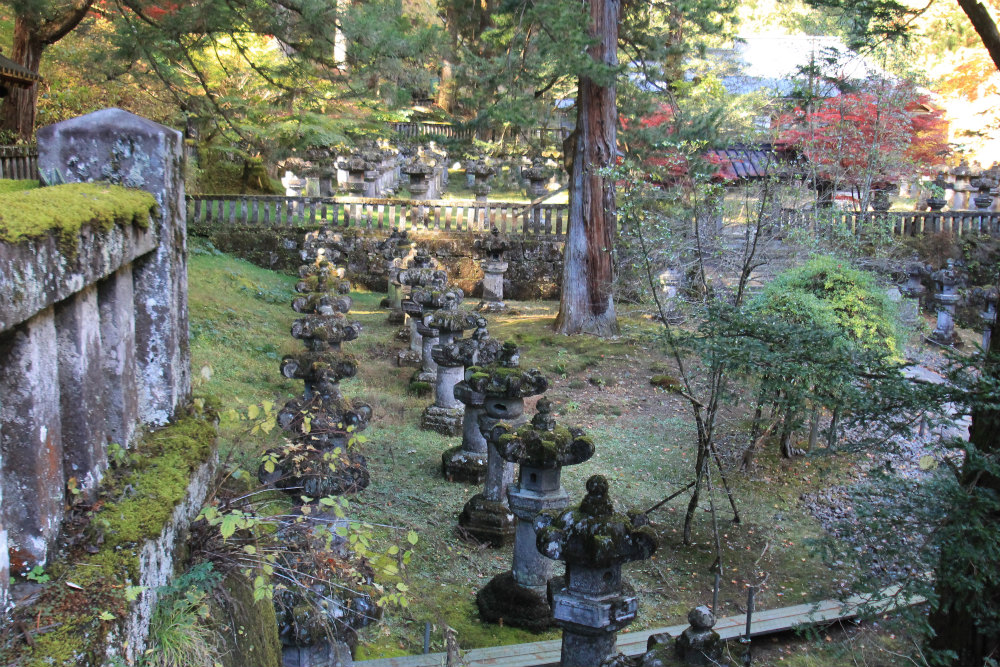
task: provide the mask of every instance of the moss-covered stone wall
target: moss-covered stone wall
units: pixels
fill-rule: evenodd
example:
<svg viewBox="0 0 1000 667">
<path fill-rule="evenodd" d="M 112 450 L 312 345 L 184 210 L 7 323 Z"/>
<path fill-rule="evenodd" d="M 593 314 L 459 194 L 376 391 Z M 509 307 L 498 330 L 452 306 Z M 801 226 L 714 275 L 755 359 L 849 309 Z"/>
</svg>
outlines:
<svg viewBox="0 0 1000 667">
<path fill-rule="evenodd" d="M 0 646 L 0 664 L 16 667 L 96 667 L 111 664 L 116 655 L 129 664 L 144 650 L 149 613 L 156 600 L 156 587 L 166 584 L 164 562 L 172 573 L 173 551 L 184 536 L 187 526 L 199 511 L 214 472 L 216 429 L 214 412 L 194 410 L 168 427 L 148 433 L 131 452 L 124 454 L 119 467 L 106 477 L 96 501 L 89 508 L 77 506 L 60 539 L 67 549 L 44 569 L 48 580 L 41 584 L 30 603 L 15 607 L 11 625 L 20 635 Z"/>
<path fill-rule="evenodd" d="M 557 238 L 511 236 L 507 253 L 508 267 L 504 280 L 504 297 L 517 300 L 558 299 L 562 277 L 564 241 Z M 219 249 L 236 255 L 259 266 L 281 271 L 295 271 L 302 262 L 300 251 L 306 231 L 270 228 L 230 227 L 223 229 L 207 226 L 192 230 L 193 234 L 207 238 Z M 448 272 L 450 281 L 465 290 L 468 295 L 481 296 L 483 273 L 480 263 L 482 258 L 473 244 L 481 235 L 462 233 L 416 233 L 411 237 L 427 248 L 433 257 L 443 265 Z M 373 291 L 385 292 L 387 276 L 384 260 L 376 251 L 376 244 L 387 236 L 389 232 L 360 234 L 352 230 L 344 233 L 352 240 L 346 264 L 349 279 Z"/>
</svg>

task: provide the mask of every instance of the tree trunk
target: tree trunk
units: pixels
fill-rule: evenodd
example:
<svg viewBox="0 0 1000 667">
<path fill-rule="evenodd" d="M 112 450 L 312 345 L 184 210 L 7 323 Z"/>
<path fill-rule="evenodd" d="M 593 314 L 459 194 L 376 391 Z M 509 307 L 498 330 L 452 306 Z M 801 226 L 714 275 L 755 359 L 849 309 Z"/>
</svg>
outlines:
<svg viewBox="0 0 1000 667">
<path fill-rule="evenodd" d="M 1000 70 L 1000 32 L 988 10 L 982 3 L 975 0 L 956 0 L 970 20 L 998 70 Z"/>
<path fill-rule="evenodd" d="M 0 129 L 15 133 L 19 139 L 28 142 L 32 140 L 34 128 L 39 83 L 35 83 L 28 87 L 12 87 L 0 108 Z M 33 72 L 38 72 L 43 51 L 45 46 L 37 36 L 34 23 L 27 19 L 18 16 L 15 21 L 13 47 L 10 58 Z"/>
<path fill-rule="evenodd" d="M 38 73 L 44 49 L 61 39 L 78 25 L 87 14 L 94 0 L 74 0 L 67 4 L 52 8 L 43 14 L 39 8 L 24 11 L 15 17 L 14 37 L 11 59 L 34 72 Z M 22 140 L 29 141 L 33 138 L 37 104 L 38 87 L 37 83 L 28 88 L 13 88 L 0 107 L 0 129 L 14 131 Z"/>
<path fill-rule="evenodd" d="M 600 170 L 614 165 L 617 153 L 616 140 L 617 113 L 615 85 L 603 85 L 583 75 L 578 84 L 576 128 L 564 145 L 569 175 L 569 222 L 565 248 L 562 290 L 560 308 L 555 327 L 558 332 L 566 334 L 588 333 L 603 336 L 618 335 L 619 329 L 612 295 L 613 267 L 612 255 L 616 223 L 614 182 L 601 174 Z M 587 50 L 593 59 L 612 67 L 617 66 L 617 46 L 620 5 L 619 0 L 590 0 L 591 31 L 598 41 Z"/>
<path fill-rule="evenodd" d="M 935 636 L 930 641 L 931 649 L 954 652 L 955 659 L 947 663 L 956 667 L 984 666 L 987 658 L 1000 658 L 1000 635 L 996 623 L 996 611 L 1000 606 L 1000 585 L 993 569 L 997 563 L 983 561 L 991 553 L 996 553 L 1000 537 L 1000 512 L 996 498 L 1000 491 L 1000 479 L 991 472 L 1000 457 L 1000 409 L 995 400 L 973 408 L 968 449 L 959 480 L 962 489 L 959 504 L 951 509 L 934 578 L 938 601 L 929 618 Z M 983 367 L 983 376 L 997 380 L 1000 376 L 1000 336 L 994 336 L 990 341 L 989 355 Z"/>
</svg>

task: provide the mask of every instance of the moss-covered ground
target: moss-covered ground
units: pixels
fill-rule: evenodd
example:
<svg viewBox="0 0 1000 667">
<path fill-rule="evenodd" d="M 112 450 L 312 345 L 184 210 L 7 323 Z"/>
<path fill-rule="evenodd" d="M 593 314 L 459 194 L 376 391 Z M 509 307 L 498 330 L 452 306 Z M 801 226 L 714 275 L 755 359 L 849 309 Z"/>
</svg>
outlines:
<svg viewBox="0 0 1000 667">
<path fill-rule="evenodd" d="M 433 624 L 431 650 L 443 650 L 443 626 L 453 627 L 462 649 L 556 638 L 557 632 L 537 634 L 479 622 L 473 596 L 492 577 L 511 567 L 511 548 L 495 550 L 460 540 L 456 530 L 456 515 L 478 488 L 445 481 L 440 470 L 440 453 L 460 441 L 419 429 L 421 411 L 432 401 L 406 392 L 412 369 L 397 368 L 391 361 L 403 346 L 379 305 L 382 294 L 355 292 L 351 316 L 365 326 L 360 338 L 344 346 L 361 360 L 358 376 L 341 384 L 346 395 L 369 401 L 376 413 L 362 446 L 372 474 L 372 486 L 350 500 L 350 514 L 374 524 L 416 530 L 420 537 L 407 572 L 409 607 L 388 609 L 382 623 L 363 630 L 358 659 L 421 652 L 425 621 Z M 692 479 L 695 441 L 690 410 L 680 397 L 649 384 L 653 376 L 671 373 L 672 365 L 653 341 L 656 325 L 638 311 L 621 312 L 623 335 L 615 341 L 555 335 L 550 328 L 558 305 L 553 302 L 513 302 L 510 314 L 489 316 L 492 336 L 520 343 L 522 367 L 538 367 L 550 378 L 549 398 L 562 425 L 583 427 L 594 439 L 597 451 L 592 461 L 564 470 L 563 484 L 576 503 L 583 496 L 586 477 L 599 472 L 610 478 L 612 495 L 622 507 L 648 508 Z M 724 493 L 714 495 L 725 547 L 719 605 L 722 616 L 743 613 L 747 582 L 755 572 L 769 574 L 757 608 L 773 608 L 837 596 L 848 584 L 852 573 L 829 568 L 810 544 L 823 533 L 817 521 L 800 506 L 799 496 L 843 480 L 858 461 L 847 454 L 782 461 L 773 447 L 759 454 L 752 474 L 731 473 L 728 479 L 743 520 L 735 526 Z M 300 345 L 289 334 L 293 280 L 196 245 L 190 261 L 192 351 L 195 376 L 205 366 L 205 390 L 223 399 L 223 408 L 245 412 L 250 403 L 282 403 L 302 389 L 278 373 L 280 357 Z M 683 494 L 650 515 L 662 544 L 653 559 L 625 567 L 640 596 L 640 615 L 632 630 L 681 623 L 688 609 L 711 601 L 713 578 L 712 518 L 706 501 L 696 516 L 693 545 L 683 546 L 680 535 L 688 494 Z M 754 664 L 818 664 L 815 659 L 858 642 L 857 634 L 821 634 L 817 639 L 782 641 L 762 654 L 770 657 Z M 223 426 L 224 446 L 250 462 L 278 438 L 278 433 L 251 435 L 249 420 Z M 883 633 L 864 635 L 883 664 L 910 664 L 885 652 L 882 647 L 906 653 Z M 387 531 L 387 539 L 398 539 L 397 531 Z M 527 413 L 532 414 L 535 398 L 530 398 Z"/>
</svg>

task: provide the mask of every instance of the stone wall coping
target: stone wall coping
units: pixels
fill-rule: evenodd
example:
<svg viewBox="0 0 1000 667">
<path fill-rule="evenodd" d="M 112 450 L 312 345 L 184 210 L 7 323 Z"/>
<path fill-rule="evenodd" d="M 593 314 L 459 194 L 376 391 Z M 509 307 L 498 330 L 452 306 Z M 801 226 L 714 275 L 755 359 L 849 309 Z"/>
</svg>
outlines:
<svg viewBox="0 0 1000 667">
<path fill-rule="evenodd" d="M 115 225 L 102 232 L 97 225 L 87 224 L 80 231 L 75 250 L 63 251 L 57 232 L 16 244 L 0 243 L 0 334 L 29 319 L 35 314 L 110 275 L 139 257 L 156 249 L 158 240 L 151 224 L 147 230 L 135 225 Z"/>
</svg>

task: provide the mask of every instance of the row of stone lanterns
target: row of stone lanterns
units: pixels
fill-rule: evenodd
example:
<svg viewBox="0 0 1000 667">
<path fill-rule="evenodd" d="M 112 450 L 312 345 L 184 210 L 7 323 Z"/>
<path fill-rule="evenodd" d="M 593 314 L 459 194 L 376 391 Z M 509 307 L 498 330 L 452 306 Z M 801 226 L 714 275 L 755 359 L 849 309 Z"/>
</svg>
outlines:
<svg viewBox="0 0 1000 667">
<path fill-rule="evenodd" d="M 900 310 L 900 320 L 905 326 L 914 327 L 919 323 L 921 302 L 928 291 L 922 281 L 929 278 L 936 288 L 931 297 L 936 307 L 936 320 L 935 327 L 928 337 L 929 342 L 945 346 L 952 346 L 959 342 L 955 327 L 957 308 L 962 299 L 959 290 L 965 282 L 965 276 L 957 263 L 950 259 L 940 270 L 934 271 L 920 262 L 911 262 L 906 268 L 907 282 L 899 288 L 902 299 Z M 997 319 L 998 293 L 996 287 L 974 288 L 970 294 L 973 301 L 982 305 L 980 316 L 982 335 L 981 343 L 984 350 L 988 349 L 992 331 Z"/>
<path fill-rule="evenodd" d="M 435 404 L 424 412 L 423 425 L 446 434 L 462 434 L 462 443 L 442 453 L 442 471 L 447 480 L 483 484 L 483 489 L 466 503 L 457 520 L 462 533 L 495 547 L 514 542 L 511 569 L 496 576 L 476 596 L 481 619 L 536 630 L 555 624 L 563 629 L 562 666 L 571 667 L 599 665 L 613 653 L 616 633 L 636 618 L 637 598 L 621 575 L 622 564 L 650 557 L 658 543 L 643 514 L 615 512 L 605 478 L 593 475 L 587 483 L 587 494 L 578 507 L 568 509 L 569 496 L 561 484 L 561 468 L 590 460 L 595 444 L 581 430 L 558 425 L 546 397 L 540 398 L 530 423 L 524 415 L 525 399 L 545 393 L 549 382 L 538 370 L 521 368 L 518 346 L 491 338 L 481 315 L 461 308 L 461 291 L 447 287 L 447 275 L 433 267 L 427 252 L 419 249 L 403 255 L 405 237 L 396 234 L 380 246 L 388 264 L 397 267 L 385 305 L 399 304 L 414 326 L 408 332 L 421 338 L 421 358 L 431 357 L 434 365 L 421 367 L 435 376 Z M 711 630 L 714 618 L 708 609 L 692 611 L 692 625 L 676 642 L 676 652 L 689 664 L 718 657 L 718 635 Z M 495 232 L 477 245 L 488 261 L 500 261 L 507 244 Z M 554 560 L 565 562 L 565 577 L 552 577 Z M 481 310 L 493 310 L 485 298 Z"/>
</svg>

